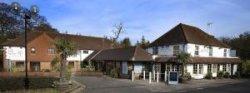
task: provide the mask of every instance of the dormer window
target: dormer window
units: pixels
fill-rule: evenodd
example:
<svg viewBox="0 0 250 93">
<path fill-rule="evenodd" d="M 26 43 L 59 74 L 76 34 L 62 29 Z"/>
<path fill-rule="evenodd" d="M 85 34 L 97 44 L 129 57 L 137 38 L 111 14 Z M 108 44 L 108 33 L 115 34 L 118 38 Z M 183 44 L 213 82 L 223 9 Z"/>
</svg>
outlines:
<svg viewBox="0 0 250 93">
<path fill-rule="evenodd" d="M 177 44 L 176 46 L 173 46 L 173 56 L 175 56 L 179 54 L 180 52 L 180 48 Z"/>
<path fill-rule="evenodd" d="M 195 46 L 195 56 L 198 56 L 199 54 L 199 46 Z"/>
<path fill-rule="evenodd" d="M 227 49 L 224 49 L 224 57 L 227 57 Z"/>
<path fill-rule="evenodd" d="M 36 53 L 36 50 L 33 46 L 31 49 L 31 53 L 34 54 Z"/>
<path fill-rule="evenodd" d="M 209 46 L 209 56 L 213 56 L 213 50 L 212 46 Z"/>
</svg>

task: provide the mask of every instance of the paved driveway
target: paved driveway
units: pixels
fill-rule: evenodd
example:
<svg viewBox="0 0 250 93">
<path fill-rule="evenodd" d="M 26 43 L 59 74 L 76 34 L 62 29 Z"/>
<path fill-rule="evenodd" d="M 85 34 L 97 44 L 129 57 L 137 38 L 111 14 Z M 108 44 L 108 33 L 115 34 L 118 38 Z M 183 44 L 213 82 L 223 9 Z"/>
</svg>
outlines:
<svg viewBox="0 0 250 93">
<path fill-rule="evenodd" d="M 131 80 L 123 79 L 115 79 L 108 77 L 75 77 L 74 79 L 77 81 L 86 85 L 86 93 L 150 93 L 150 91 L 146 89 L 145 90 L 145 85 L 135 83 L 130 81 Z"/>
<path fill-rule="evenodd" d="M 152 82 L 152 84 L 148 84 L 148 81 L 138 80 L 137 80 L 133 82 L 131 80 L 125 79 L 116 79 L 108 77 L 89 77 L 83 76 L 85 77 L 74 77 L 75 80 L 87 86 L 85 92 L 88 93 L 171 93 L 175 92 L 182 93 L 237 93 L 243 91 L 242 93 L 246 93 L 246 92 L 250 91 L 250 80 L 236 80 L 232 79 L 214 80 L 193 80 L 191 81 L 186 84 L 170 85 L 166 85 L 166 84 L 162 82 L 160 83 Z M 229 92 L 232 91 L 234 92 Z"/>
</svg>

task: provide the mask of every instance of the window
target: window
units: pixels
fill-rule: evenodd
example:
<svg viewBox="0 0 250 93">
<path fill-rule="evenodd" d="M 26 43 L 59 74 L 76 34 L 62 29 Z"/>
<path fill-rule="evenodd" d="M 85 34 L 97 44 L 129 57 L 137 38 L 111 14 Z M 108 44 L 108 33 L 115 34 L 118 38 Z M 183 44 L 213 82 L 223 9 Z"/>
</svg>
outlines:
<svg viewBox="0 0 250 93">
<path fill-rule="evenodd" d="M 227 64 L 227 71 L 230 72 L 231 72 L 231 64 Z"/>
<path fill-rule="evenodd" d="M 213 50 L 212 46 L 209 46 L 209 56 L 213 56 Z"/>
<path fill-rule="evenodd" d="M 180 47 L 178 46 L 173 46 L 173 56 L 177 56 L 175 55 L 179 54 L 180 50 Z"/>
<path fill-rule="evenodd" d="M 215 64 L 211 65 L 213 66 L 213 70 L 212 68 L 214 74 L 215 73 L 217 72 L 217 65 Z"/>
<path fill-rule="evenodd" d="M 193 64 L 193 74 L 197 74 L 197 64 Z"/>
<path fill-rule="evenodd" d="M 199 64 L 199 74 L 203 74 L 203 64 Z"/>
<path fill-rule="evenodd" d="M 193 66 L 193 74 L 203 74 L 203 64 L 197 64 L 199 65 L 195 64 Z"/>
<path fill-rule="evenodd" d="M 87 50 L 83 50 L 84 55 L 85 54 L 88 54 L 89 51 Z"/>
<path fill-rule="evenodd" d="M 195 55 L 198 56 L 199 54 L 199 46 L 195 46 Z"/>
<path fill-rule="evenodd" d="M 225 64 L 223 64 L 223 71 L 227 71 L 226 67 L 228 66 Z"/>
<path fill-rule="evenodd" d="M 49 48 L 48 51 L 49 54 L 55 54 L 55 49 L 53 48 Z"/>
<path fill-rule="evenodd" d="M 217 67 L 217 71 L 220 71 L 220 64 L 218 64 Z"/>
<path fill-rule="evenodd" d="M 16 66 L 17 68 L 21 68 L 24 67 L 24 62 L 16 62 Z"/>
<path fill-rule="evenodd" d="M 158 47 L 153 47 L 153 54 L 156 55 L 158 54 Z"/>
<path fill-rule="evenodd" d="M 34 54 L 36 53 L 36 50 L 33 46 L 31 49 L 31 53 Z"/>
<path fill-rule="evenodd" d="M 224 49 L 224 57 L 227 57 L 227 49 Z"/>
<path fill-rule="evenodd" d="M 211 64 L 208 64 L 208 66 L 207 71 L 210 72 L 212 71 L 212 67 Z"/>
</svg>

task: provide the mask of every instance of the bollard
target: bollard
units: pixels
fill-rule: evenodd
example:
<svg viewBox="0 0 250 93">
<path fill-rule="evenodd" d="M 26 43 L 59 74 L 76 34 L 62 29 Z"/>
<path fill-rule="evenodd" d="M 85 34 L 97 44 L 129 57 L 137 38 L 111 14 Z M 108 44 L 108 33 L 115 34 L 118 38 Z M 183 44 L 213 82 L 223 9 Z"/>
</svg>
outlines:
<svg viewBox="0 0 250 93">
<path fill-rule="evenodd" d="M 167 80 L 167 71 L 165 71 L 164 78 L 165 83 Z"/>
<path fill-rule="evenodd" d="M 157 75 L 157 84 L 159 81 L 159 73 L 158 71 L 156 77 Z"/>
<path fill-rule="evenodd" d="M 152 80 L 151 82 L 152 77 L 150 76 L 152 76 L 150 71 L 149 73 L 149 84 L 151 84 Z"/>
<path fill-rule="evenodd" d="M 143 80 L 145 80 L 145 71 L 143 71 Z"/>
<path fill-rule="evenodd" d="M 153 80 L 155 80 L 155 69 L 153 72 Z"/>
<path fill-rule="evenodd" d="M 133 82 L 134 80 L 134 71 L 132 71 L 132 73 L 131 78 Z"/>
</svg>

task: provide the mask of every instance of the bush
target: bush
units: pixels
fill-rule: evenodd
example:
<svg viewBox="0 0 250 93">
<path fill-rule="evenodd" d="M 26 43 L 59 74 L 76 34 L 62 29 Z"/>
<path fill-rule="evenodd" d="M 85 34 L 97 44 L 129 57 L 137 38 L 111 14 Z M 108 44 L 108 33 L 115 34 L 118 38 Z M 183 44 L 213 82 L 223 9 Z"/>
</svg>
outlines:
<svg viewBox="0 0 250 93">
<path fill-rule="evenodd" d="M 181 83 L 185 83 L 190 80 L 191 80 L 191 76 L 190 73 L 186 72 L 184 72 L 186 73 L 182 75 L 179 80 Z"/>
<path fill-rule="evenodd" d="M 243 61 L 242 64 L 242 76 L 248 78 L 250 77 L 250 60 L 246 60 L 248 61 Z"/>
<path fill-rule="evenodd" d="M 225 72 L 223 77 L 225 78 L 229 78 L 230 77 L 230 73 L 229 72 Z"/>
<path fill-rule="evenodd" d="M 207 79 L 212 79 L 213 77 L 211 72 L 208 72 L 205 77 Z"/>
<path fill-rule="evenodd" d="M 241 75 L 239 71 L 237 71 L 236 70 L 235 75 L 232 76 L 232 78 L 241 78 Z"/>
<path fill-rule="evenodd" d="M 24 77 L 11 77 L 7 78 L 0 78 L 0 93 L 1 91 L 12 90 L 23 89 L 24 87 Z M 30 83 L 29 82 L 30 86 L 29 88 L 31 89 L 46 88 L 53 88 L 53 83 L 60 80 L 58 79 L 60 78 L 50 77 L 29 77 Z"/>
<path fill-rule="evenodd" d="M 113 68 L 112 70 L 111 68 L 110 75 L 110 76 L 114 78 L 118 78 L 119 74 L 119 70 L 117 68 Z"/>
<path fill-rule="evenodd" d="M 88 66 L 88 62 L 84 61 L 80 63 L 81 67 L 82 68 L 86 68 Z"/>
<path fill-rule="evenodd" d="M 223 78 L 224 74 L 224 72 L 223 71 L 219 71 L 218 73 L 217 71 L 217 76 L 219 79 Z"/>
</svg>

